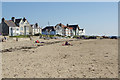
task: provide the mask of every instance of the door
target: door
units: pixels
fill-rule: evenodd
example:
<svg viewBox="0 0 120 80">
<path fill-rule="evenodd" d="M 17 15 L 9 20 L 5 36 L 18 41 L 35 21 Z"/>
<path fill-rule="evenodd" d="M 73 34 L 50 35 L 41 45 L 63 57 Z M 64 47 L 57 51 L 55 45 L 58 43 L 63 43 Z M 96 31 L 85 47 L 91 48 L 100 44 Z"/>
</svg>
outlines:
<svg viewBox="0 0 120 80">
<path fill-rule="evenodd" d="M 26 35 L 26 26 L 24 26 L 24 35 Z"/>
</svg>

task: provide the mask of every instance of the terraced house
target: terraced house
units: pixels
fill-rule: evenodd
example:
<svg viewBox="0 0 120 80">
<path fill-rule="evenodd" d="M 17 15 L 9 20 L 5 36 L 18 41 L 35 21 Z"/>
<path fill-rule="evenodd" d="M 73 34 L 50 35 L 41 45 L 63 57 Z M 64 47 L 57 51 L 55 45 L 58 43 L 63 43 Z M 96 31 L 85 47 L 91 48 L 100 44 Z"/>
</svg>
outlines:
<svg viewBox="0 0 120 80">
<path fill-rule="evenodd" d="M 71 25 L 67 24 L 66 26 L 61 23 L 60 23 L 55 26 L 48 26 L 43 29 L 42 32 L 45 36 L 45 34 L 48 35 L 55 35 L 68 36 L 74 36 L 85 35 L 85 29 L 79 29 L 81 28 L 77 25 Z"/>
<path fill-rule="evenodd" d="M 1 31 L 0 29 L 0 34 L 7 36 L 11 36 L 26 35 L 33 35 L 39 33 L 41 33 L 41 28 L 37 25 L 39 24 L 31 26 L 30 24 L 25 17 L 23 18 L 15 19 L 15 17 L 12 17 L 11 20 L 4 20 L 6 19 L 2 18 L 2 23 L 1 21 L 0 27 Z"/>
<path fill-rule="evenodd" d="M 81 35 L 85 35 L 85 29 L 79 29 L 81 28 L 77 25 L 71 25 L 67 24 L 66 26 L 61 23 L 59 24 L 58 24 L 55 26 L 56 34 L 64 36 L 73 36 L 77 35 L 75 36 Z"/>
</svg>

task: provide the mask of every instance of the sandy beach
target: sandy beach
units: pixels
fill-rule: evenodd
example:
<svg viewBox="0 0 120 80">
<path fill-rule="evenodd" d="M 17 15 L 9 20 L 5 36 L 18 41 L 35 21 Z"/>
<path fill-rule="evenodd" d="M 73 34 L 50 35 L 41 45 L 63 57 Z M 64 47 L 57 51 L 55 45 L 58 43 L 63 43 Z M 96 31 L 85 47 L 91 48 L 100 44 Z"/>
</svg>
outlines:
<svg viewBox="0 0 120 80">
<path fill-rule="evenodd" d="M 66 39 L 56 39 L 58 40 L 53 39 L 49 40 L 46 40 L 35 38 L 34 39 L 30 41 L 29 38 L 28 39 L 22 40 L 22 39 L 17 42 L 13 39 L 8 39 L 8 41 L 2 43 L 2 77 L 5 78 L 117 78 L 118 76 L 118 40 L 112 39 L 92 39 L 88 40 Z M 66 40 L 70 42 L 73 46 L 62 46 L 62 45 Z M 42 42 L 45 42 L 43 43 L 34 43 L 37 39 Z"/>
</svg>

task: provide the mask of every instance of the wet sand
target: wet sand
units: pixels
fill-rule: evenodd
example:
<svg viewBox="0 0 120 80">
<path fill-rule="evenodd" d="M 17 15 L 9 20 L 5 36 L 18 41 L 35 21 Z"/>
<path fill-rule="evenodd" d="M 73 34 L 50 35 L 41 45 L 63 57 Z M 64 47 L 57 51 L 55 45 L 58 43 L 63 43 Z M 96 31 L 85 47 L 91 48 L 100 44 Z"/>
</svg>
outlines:
<svg viewBox="0 0 120 80">
<path fill-rule="evenodd" d="M 79 40 L 73 39 L 69 41 L 74 46 L 62 46 L 62 45 L 66 39 L 60 40 L 61 39 L 56 40 L 52 39 L 51 40 L 47 40 L 39 39 L 41 41 L 46 43 L 39 43 L 35 44 L 34 41 L 37 39 L 33 39 L 31 42 L 29 39 L 27 39 L 22 41 L 22 40 L 17 42 L 12 40 L 8 40 L 7 42 L 3 42 L 2 46 L 3 51 L 2 56 L 2 74 L 3 78 L 117 78 L 118 76 L 118 44 L 117 40 L 113 39 L 106 39 L 98 40 L 100 39 L 94 40 Z"/>
</svg>

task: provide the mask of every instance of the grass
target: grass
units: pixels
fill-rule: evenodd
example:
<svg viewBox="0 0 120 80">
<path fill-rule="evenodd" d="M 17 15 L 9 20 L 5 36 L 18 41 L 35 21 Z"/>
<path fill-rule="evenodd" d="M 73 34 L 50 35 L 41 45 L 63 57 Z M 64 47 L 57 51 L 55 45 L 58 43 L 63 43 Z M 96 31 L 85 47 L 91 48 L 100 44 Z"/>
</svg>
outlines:
<svg viewBox="0 0 120 80">
<path fill-rule="evenodd" d="M 18 38 L 28 38 L 30 36 L 28 35 L 21 35 L 17 36 L 10 36 L 8 37 L 15 38 L 17 37 Z"/>
</svg>

